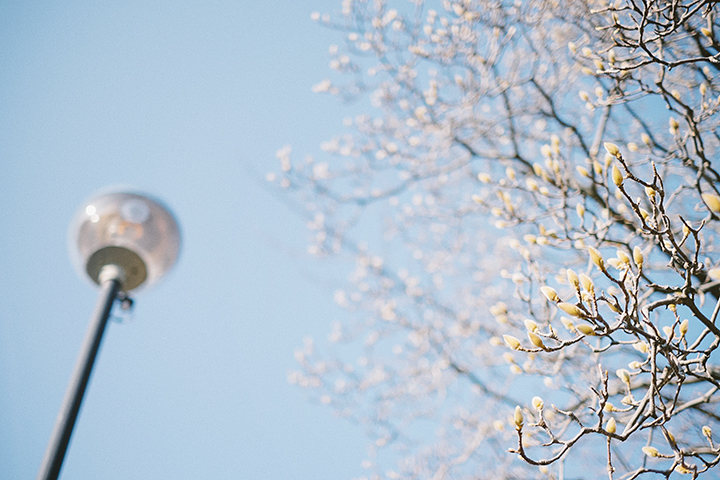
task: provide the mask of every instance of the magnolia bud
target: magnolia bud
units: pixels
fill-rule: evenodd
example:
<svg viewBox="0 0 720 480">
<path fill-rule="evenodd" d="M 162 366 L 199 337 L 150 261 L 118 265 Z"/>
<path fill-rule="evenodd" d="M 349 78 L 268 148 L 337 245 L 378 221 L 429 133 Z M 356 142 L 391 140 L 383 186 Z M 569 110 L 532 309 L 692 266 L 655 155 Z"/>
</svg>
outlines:
<svg viewBox="0 0 720 480">
<path fill-rule="evenodd" d="M 578 203 L 576 206 L 576 211 L 578 216 L 582 219 L 586 210 L 584 205 L 582 203 Z"/>
<path fill-rule="evenodd" d="M 656 457 L 659 455 L 659 451 L 654 447 L 650 446 L 644 446 L 646 447 L 642 447 L 642 452 L 646 455 L 650 457 Z"/>
<path fill-rule="evenodd" d="M 679 332 L 680 330 L 681 337 L 683 337 L 687 334 L 689 327 L 689 321 L 688 319 L 684 319 L 681 323 L 679 327 Z"/>
<path fill-rule="evenodd" d="M 712 431 L 710 427 L 708 426 L 703 426 L 702 429 L 702 433 L 709 439 L 711 439 L 712 433 Z"/>
<path fill-rule="evenodd" d="M 605 270 L 603 258 L 601 254 L 596 248 L 592 247 L 588 247 L 588 250 L 591 261 L 601 270 Z"/>
<path fill-rule="evenodd" d="M 536 334 L 532 332 L 527 332 L 527 335 L 532 344 L 539 348 L 540 348 L 544 349 L 545 347 L 543 342 L 541 338 Z"/>
<path fill-rule="evenodd" d="M 580 274 L 580 282 L 585 290 L 590 293 L 594 293 L 595 289 L 593 281 L 588 276 L 584 274 Z"/>
<path fill-rule="evenodd" d="M 648 344 L 642 341 L 638 341 L 633 344 L 633 347 L 638 351 L 642 353 L 648 353 L 649 349 Z"/>
<path fill-rule="evenodd" d="M 614 144 L 609 142 L 604 142 L 604 147 L 609 154 L 618 157 L 620 156 L 620 152 L 618 147 Z"/>
<path fill-rule="evenodd" d="M 714 213 L 720 213 L 720 197 L 714 194 L 709 193 L 705 193 L 701 195 L 703 200 L 709 209 Z"/>
<path fill-rule="evenodd" d="M 627 254 L 626 254 L 622 251 L 618 250 L 616 254 L 619 261 L 623 263 L 628 264 L 630 259 L 629 258 Z"/>
<path fill-rule="evenodd" d="M 617 410 L 612 403 L 608 402 L 606 402 L 604 406 L 603 410 L 607 412 L 613 412 Z"/>
<path fill-rule="evenodd" d="M 543 294 L 549 301 L 554 302 L 558 302 L 561 300 L 560 299 L 557 293 L 552 287 L 546 286 L 542 286 L 540 289 Z"/>
<path fill-rule="evenodd" d="M 572 332 L 576 331 L 575 330 L 575 327 L 572 322 L 568 318 L 563 316 L 560 319 L 561 322 L 566 329 Z"/>
<path fill-rule="evenodd" d="M 614 183 L 616 186 L 620 186 L 623 182 L 624 181 L 624 177 L 620 170 L 616 167 L 618 166 L 613 165 L 612 172 L 612 179 Z"/>
<path fill-rule="evenodd" d="M 589 172 L 586 167 L 581 166 L 577 166 L 576 169 L 579 174 L 585 177 L 591 178 L 591 176 Z"/>
<path fill-rule="evenodd" d="M 542 410 L 544 406 L 544 402 L 541 397 L 537 396 L 533 397 L 531 402 L 533 407 L 538 411 Z"/>
<path fill-rule="evenodd" d="M 561 310 L 570 315 L 576 317 L 584 317 L 586 316 L 584 312 L 576 306 L 569 303 L 561 302 L 556 305 L 561 309 Z"/>
<path fill-rule="evenodd" d="M 510 335 L 503 335 L 503 338 L 507 345 L 511 348 L 515 350 L 519 349 L 521 344 L 520 343 L 518 339 Z"/>
<path fill-rule="evenodd" d="M 520 406 L 516 406 L 514 414 L 514 422 L 517 430 L 521 430 L 523 426 L 524 420 L 522 410 Z"/>
<path fill-rule="evenodd" d="M 566 273 L 568 281 L 573 287 L 577 288 L 579 284 L 579 279 L 577 275 L 572 269 L 568 269 Z"/>
<path fill-rule="evenodd" d="M 619 379 L 621 379 L 624 383 L 629 384 L 630 382 L 630 376 L 629 372 L 625 369 L 619 369 L 615 372 Z"/>
<path fill-rule="evenodd" d="M 638 267 L 642 267 L 644 261 L 644 257 L 643 256 L 642 251 L 639 246 L 635 246 L 633 250 L 633 258 L 635 262 Z"/>
<path fill-rule="evenodd" d="M 534 332 L 538 330 L 538 326 L 536 322 L 530 319 L 525 319 L 524 322 L 526 329 L 531 332 Z"/>
<path fill-rule="evenodd" d="M 586 336 L 595 336 L 595 332 L 593 327 L 590 325 L 585 324 L 581 324 L 577 326 L 576 327 L 577 331 Z"/>
<path fill-rule="evenodd" d="M 611 434 L 614 434 L 616 431 L 616 421 L 614 418 L 610 418 L 607 423 L 606 426 L 606 431 Z"/>
</svg>

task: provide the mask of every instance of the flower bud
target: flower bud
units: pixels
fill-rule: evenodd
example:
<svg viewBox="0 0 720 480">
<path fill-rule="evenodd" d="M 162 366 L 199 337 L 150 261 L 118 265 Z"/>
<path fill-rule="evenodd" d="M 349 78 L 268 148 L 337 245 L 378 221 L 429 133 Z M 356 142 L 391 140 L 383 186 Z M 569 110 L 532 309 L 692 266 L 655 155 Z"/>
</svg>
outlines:
<svg viewBox="0 0 720 480">
<path fill-rule="evenodd" d="M 712 30 L 709 29 L 705 27 L 701 27 L 701 33 L 708 38 L 712 38 L 713 36 Z"/>
<path fill-rule="evenodd" d="M 679 327 L 679 332 L 680 330 L 681 337 L 683 337 L 687 334 L 689 327 L 689 321 L 688 319 L 684 319 L 681 323 Z"/>
<path fill-rule="evenodd" d="M 517 430 L 521 430 L 523 426 L 524 420 L 522 410 L 520 406 L 516 406 L 514 414 L 514 422 Z"/>
<path fill-rule="evenodd" d="M 556 305 L 561 309 L 561 310 L 570 315 L 576 317 L 584 317 L 587 315 L 583 311 L 576 306 L 569 303 L 561 302 Z"/>
<path fill-rule="evenodd" d="M 616 421 L 615 419 L 611 417 L 608 421 L 605 428 L 608 433 L 613 434 L 616 432 Z"/>
<path fill-rule="evenodd" d="M 714 194 L 710 193 L 705 193 L 701 195 L 703 200 L 709 209 L 714 213 L 720 213 L 720 197 Z"/>
<path fill-rule="evenodd" d="M 623 263 L 628 264 L 630 260 L 627 254 L 620 250 L 619 250 L 616 252 L 618 260 Z"/>
<path fill-rule="evenodd" d="M 536 322 L 530 319 L 525 319 L 524 322 L 526 329 L 531 332 L 534 332 L 538 330 L 538 326 Z"/>
<path fill-rule="evenodd" d="M 647 196 L 652 200 L 654 200 L 656 193 L 655 189 L 651 187 L 645 187 L 645 191 Z"/>
<path fill-rule="evenodd" d="M 575 327 L 571 321 L 571 320 L 566 317 L 562 316 L 560 319 L 561 322 L 566 329 L 572 332 L 576 331 Z"/>
<path fill-rule="evenodd" d="M 591 176 L 589 172 L 586 167 L 581 166 L 577 166 L 576 169 L 578 173 L 582 176 L 589 178 L 591 178 Z"/>
<path fill-rule="evenodd" d="M 711 439 L 712 433 L 712 431 L 710 427 L 708 426 L 704 426 L 703 425 L 702 430 L 703 435 L 709 439 Z"/>
<path fill-rule="evenodd" d="M 617 410 L 612 403 L 608 402 L 606 402 L 603 408 L 604 411 L 608 412 L 612 412 L 617 411 Z"/>
<path fill-rule="evenodd" d="M 609 154 L 618 157 L 620 156 L 620 152 L 618 147 L 614 144 L 609 142 L 604 142 L 604 147 Z"/>
<path fill-rule="evenodd" d="M 638 351 L 642 353 L 649 353 L 649 349 L 648 344 L 642 341 L 638 341 L 633 344 L 633 347 Z"/>
<path fill-rule="evenodd" d="M 618 369 L 616 372 L 617 377 L 623 381 L 624 383 L 629 384 L 630 382 L 630 376 L 629 372 L 625 369 Z"/>
<path fill-rule="evenodd" d="M 480 182 L 485 183 L 489 183 L 491 180 L 491 176 L 486 173 L 479 173 L 477 177 Z"/>
<path fill-rule="evenodd" d="M 612 179 L 614 183 L 616 186 L 620 186 L 623 182 L 624 181 L 624 177 L 620 170 L 616 167 L 618 166 L 613 165 L 612 170 Z"/>
<path fill-rule="evenodd" d="M 582 285 L 583 289 L 592 294 L 595 290 L 595 287 L 593 281 L 588 276 L 584 274 L 580 274 L 580 282 Z"/>
<path fill-rule="evenodd" d="M 642 447 L 642 452 L 646 455 L 650 457 L 656 457 L 659 455 L 659 451 L 654 447 L 650 446 L 644 446 L 646 447 Z"/>
<path fill-rule="evenodd" d="M 559 302 L 560 298 L 557 293 L 552 287 L 546 286 L 542 286 L 540 289 L 544 296 L 551 302 Z"/>
<path fill-rule="evenodd" d="M 576 211 L 578 216 L 582 219 L 584 215 L 586 210 L 584 205 L 582 203 L 578 203 L 576 206 Z"/>
<path fill-rule="evenodd" d="M 537 396 L 534 396 L 531 401 L 532 405 L 535 409 L 539 411 L 543 409 L 544 405 L 544 402 L 541 397 Z"/>
<path fill-rule="evenodd" d="M 633 259 L 636 264 L 638 267 L 642 267 L 644 261 L 644 257 L 643 256 L 642 251 L 639 246 L 635 246 L 633 250 Z"/>
<path fill-rule="evenodd" d="M 541 338 L 536 334 L 532 332 L 527 332 L 527 335 L 532 344 L 539 348 L 540 348 L 544 349 L 545 347 L 543 342 Z"/>
<path fill-rule="evenodd" d="M 572 269 L 568 269 L 566 273 L 568 281 L 573 287 L 577 288 L 579 284 L 579 279 L 577 275 Z"/>
<path fill-rule="evenodd" d="M 510 335 L 503 335 L 503 338 L 506 344 L 511 348 L 515 350 L 519 349 L 521 345 L 518 339 Z"/>
<path fill-rule="evenodd" d="M 596 248 L 592 247 L 588 247 L 588 251 L 591 261 L 601 270 L 605 269 L 603 258 L 600 252 Z"/>
<path fill-rule="evenodd" d="M 577 331 L 586 336 L 594 336 L 596 335 L 594 329 L 591 325 L 585 324 L 581 324 L 577 326 L 576 327 Z"/>
</svg>

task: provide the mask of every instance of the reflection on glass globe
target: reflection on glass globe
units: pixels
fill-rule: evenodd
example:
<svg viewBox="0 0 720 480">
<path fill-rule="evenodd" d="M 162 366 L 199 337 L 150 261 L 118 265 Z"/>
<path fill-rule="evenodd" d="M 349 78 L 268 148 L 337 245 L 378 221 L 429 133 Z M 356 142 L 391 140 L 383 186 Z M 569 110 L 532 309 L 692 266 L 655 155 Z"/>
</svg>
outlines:
<svg viewBox="0 0 720 480">
<path fill-rule="evenodd" d="M 70 230 L 70 243 L 71 257 L 76 268 L 87 275 L 96 283 L 100 284 L 99 275 L 105 265 L 116 265 L 123 271 L 123 290 L 129 291 L 143 285 L 149 285 L 155 282 L 173 266 L 179 253 L 180 245 L 180 237 L 178 225 L 172 213 L 159 201 L 142 194 L 119 192 L 99 195 L 85 202 L 76 215 Z"/>
</svg>

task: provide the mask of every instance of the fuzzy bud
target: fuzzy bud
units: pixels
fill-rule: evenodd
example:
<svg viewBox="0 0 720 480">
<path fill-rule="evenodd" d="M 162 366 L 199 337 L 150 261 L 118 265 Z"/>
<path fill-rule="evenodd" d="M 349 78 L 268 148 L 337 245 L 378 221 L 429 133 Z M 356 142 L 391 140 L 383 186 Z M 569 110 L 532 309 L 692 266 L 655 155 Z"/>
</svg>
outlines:
<svg viewBox="0 0 720 480">
<path fill-rule="evenodd" d="M 596 248 L 592 247 L 588 247 L 588 252 L 592 263 L 596 265 L 601 271 L 605 269 L 603 258 L 600 252 Z"/>
<path fill-rule="evenodd" d="M 534 396 L 531 401 L 532 405 L 535 409 L 539 411 L 543 409 L 544 407 L 544 402 L 541 397 L 537 396 Z"/>
<path fill-rule="evenodd" d="M 561 309 L 561 310 L 570 315 L 576 317 L 585 317 L 586 315 L 581 309 L 574 305 L 569 303 L 561 302 L 556 305 Z"/>
<path fill-rule="evenodd" d="M 580 282 L 582 285 L 583 289 L 592 294 L 595 290 L 595 287 L 593 281 L 588 276 L 584 274 L 580 274 Z"/>
<path fill-rule="evenodd" d="M 566 273 L 568 281 L 573 287 L 577 288 L 579 284 L 579 280 L 578 276 L 572 269 L 568 269 Z"/>
<path fill-rule="evenodd" d="M 614 144 L 609 142 L 604 142 L 604 147 L 609 154 L 613 156 L 618 157 L 620 156 L 620 151 L 617 145 Z"/>
<path fill-rule="evenodd" d="M 540 289 L 544 296 L 551 302 L 555 302 L 555 303 L 560 301 L 560 298 L 557 293 L 552 287 L 546 286 L 542 286 Z"/>
<path fill-rule="evenodd" d="M 530 319 L 525 319 L 524 322 L 526 329 L 530 332 L 534 332 L 538 330 L 538 326 L 536 322 Z"/>
<path fill-rule="evenodd" d="M 659 455 L 659 451 L 654 447 L 650 446 L 644 446 L 646 447 L 642 447 L 642 452 L 646 455 L 650 457 L 656 457 Z"/>
<path fill-rule="evenodd" d="M 611 403 L 610 402 L 606 402 L 603 408 L 604 411 L 608 412 L 612 412 L 617 411 L 616 407 Z"/>
<path fill-rule="evenodd" d="M 720 213 L 720 197 L 714 194 L 709 193 L 705 193 L 701 195 L 703 200 L 711 212 L 715 213 Z"/>
<path fill-rule="evenodd" d="M 522 429 L 524 421 L 522 410 L 520 406 L 516 406 L 514 414 L 514 421 L 516 428 L 518 431 Z"/>
<path fill-rule="evenodd" d="M 510 335 L 503 335 L 503 338 L 506 344 L 511 348 L 515 350 L 519 349 L 521 345 L 518 339 Z"/>
<path fill-rule="evenodd" d="M 529 331 L 527 335 L 532 344 L 539 348 L 545 349 L 543 348 L 545 348 L 544 344 L 542 340 L 538 335 L 534 333 Z"/>
<path fill-rule="evenodd" d="M 616 372 L 617 377 L 625 383 L 629 385 L 630 383 L 630 376 L 629 372 L 625 369 L 618 369 Z"/>
<path fill-rule="evenodd" d="M 615 419 L 611 417 L 608 421 L 605 428 L 608 433 L 613 434 L 616 432 L 616 421 Z"/>
<path fill-rule="evenodd" d="M 586 336 L 594 336 L 596 335 L 594 329 L 591 325 L 585 324 L 581 324 L 576 326 L 577 331 Z"/>
<path fill-rule="evenodd" d="M 644 260 L 644 259 L 641 248 L 639 246 L 635 246 L 633 250 L 633 259 L 636 264 L 638 267 L 642 267 Z"/>
<path fill-rule="evenodd" d="M 703 425 L 702 430 L 703 435 L 709 439 L 711 439 L 712 433 L 712 431 L 710 427 L 708 426 L 704 426 Z"/>
<path fill-rule="evenodd" d="M 679 332 L 680 330 L 681 337 L 683 337 L 687 334 L 689 327 L 689 321 L 688 319 L 684 319 L 681 323 L 679 327 Z"/>
<path fill-rule="evenodd" d="M 624 177 L 620 170 L 616 167 L 618 166 L 613 165 L 612 170 L 612 179 L 614 183 L 616 186 L 620 186 L 623 182 L 624 181 Z"/>
<path fill-rule="evenodd" d="M 566 317 L 562 316 L 560 319 L 561 322 L 566 329 L 572 332 L 576 330 L 574 325 L 571 320 Z"/>
</svg>

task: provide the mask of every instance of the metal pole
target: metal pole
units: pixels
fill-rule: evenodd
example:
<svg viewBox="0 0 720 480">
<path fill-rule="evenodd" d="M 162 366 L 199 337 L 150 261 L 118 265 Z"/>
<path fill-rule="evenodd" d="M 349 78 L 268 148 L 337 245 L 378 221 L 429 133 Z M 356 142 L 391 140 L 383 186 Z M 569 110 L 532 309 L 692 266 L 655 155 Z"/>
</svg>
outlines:
<svg viewBox="0 0 720 480">
<path fill-rule="evenodd" d="M 73 429 L 90 376 L 92 369 L 113 304 L 121 288 L 120 274 L 110 275 L 103 281 L 98 301 L 67 391 L 61 409 L 59 413 L 38 475 L 36 480 L 57 480 L 72 433 Z"/>
</svg>

